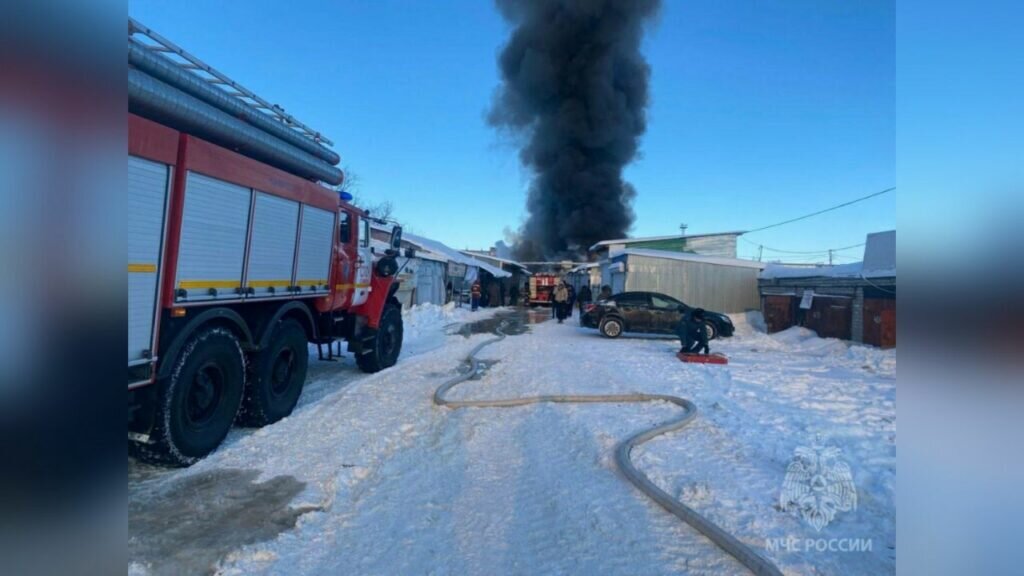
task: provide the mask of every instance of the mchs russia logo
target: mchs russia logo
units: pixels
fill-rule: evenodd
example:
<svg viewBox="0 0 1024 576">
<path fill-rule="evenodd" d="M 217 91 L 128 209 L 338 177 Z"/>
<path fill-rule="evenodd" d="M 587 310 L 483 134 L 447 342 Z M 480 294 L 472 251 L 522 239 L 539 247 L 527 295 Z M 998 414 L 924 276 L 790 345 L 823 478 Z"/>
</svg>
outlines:
<svg viewBox="0 0 1024 576">
<path fill-rule="evenodd" d="M 783 511 L 797 510 L 806 522 L 819 532 L 834 519 L 837 513 L 856 509 L 857 496 L 850 469 L 847 463 L 840 459 L 841 451 L 837 448 L 816 443 L 811 447 L 798 447 L 795 451 L 793 459 L 788 466 L 780 496 L 780 506 Z"/>
</svg>

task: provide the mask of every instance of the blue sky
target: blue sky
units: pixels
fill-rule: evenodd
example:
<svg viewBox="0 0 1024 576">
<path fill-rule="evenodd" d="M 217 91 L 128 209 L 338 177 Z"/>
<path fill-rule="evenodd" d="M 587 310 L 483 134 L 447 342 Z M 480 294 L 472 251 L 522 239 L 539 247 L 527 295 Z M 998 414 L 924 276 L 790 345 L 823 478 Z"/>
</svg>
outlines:
<svg viewBox="0 0 1024 576">
<path fill-rule="evenodd" d="M 692 233 L 750 229 L 804 214 L 895 185 L 894 9 L 891 1 L 749 0 L 706 0 L 683 2 L 667 0 L 644 45 L 653 73 L 649 127 L 641 145 L 641 156 L 625 173 L 638 190 L 634 236 L 674 234 L 683 221 Z M 515 147 L 487 126 L 483 118 L 499 80 L 495 60 L 509 29 L 487 0 L 427 2 L 385 0 L 341 1 L 158 2 L 131 0 L 130 14 L 333 139 L 343 164 L 358 175 L 361 196 L 369 202 L 393 201 L 397 216 L 413 230 L 460 248 L 489 246 L 522 220 L 528 175 L 519 165 Z M 752 242 L 783 250 L 815 251 L 861 243 L 867 232 L 896 228 L 896 193 L 747 238 Z M 819 257 L 765 252 L 766 257 L 800 260 Z M 756 255 L 757 247 L 740 242 L 740 256 Z M 845 262 L 860 256 L 857 249 L 843 252 Z"/>
</svg>

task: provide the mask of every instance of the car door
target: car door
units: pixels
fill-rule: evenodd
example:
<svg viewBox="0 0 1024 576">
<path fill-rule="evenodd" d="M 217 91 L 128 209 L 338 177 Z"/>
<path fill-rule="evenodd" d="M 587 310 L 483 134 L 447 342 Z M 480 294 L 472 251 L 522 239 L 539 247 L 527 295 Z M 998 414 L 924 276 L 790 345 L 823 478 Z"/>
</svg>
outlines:
<svg viewBox="0 0 1024 576">
<path fill-rule="evenodd" d="M 669 334 L 675 333 L 677 327 L 682 317 L 682 303 L 664 295 L 652 293 L 650 296 L 651 300 L 651 311 L 653 331 Z"/>
<path fill-rule="evenodd" d="M 637 332 L 650 332 L 652 329 L 652 318 L 650 308 L 650 301 L 647 293 L 635 293 L 623 293 L 613 297 L 613 299 L 625 322 L 626 326 L 626 330 Z"/>
</svg>

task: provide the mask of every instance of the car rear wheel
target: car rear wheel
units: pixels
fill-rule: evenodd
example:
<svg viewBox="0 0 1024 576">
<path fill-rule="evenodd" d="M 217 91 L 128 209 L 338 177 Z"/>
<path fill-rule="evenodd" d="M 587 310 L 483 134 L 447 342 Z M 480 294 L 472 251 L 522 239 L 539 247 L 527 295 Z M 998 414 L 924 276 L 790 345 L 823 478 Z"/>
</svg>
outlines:
<svg viewBox="0 0 1024 576">
<path fill-rule="evenodd" d="M 621 320 L 617 318 L 606 318 L 601 322 L 600 331 L 605 337 L 612 338 L 618 338 L 622 333 L 624 328 Z"/>
</svg>

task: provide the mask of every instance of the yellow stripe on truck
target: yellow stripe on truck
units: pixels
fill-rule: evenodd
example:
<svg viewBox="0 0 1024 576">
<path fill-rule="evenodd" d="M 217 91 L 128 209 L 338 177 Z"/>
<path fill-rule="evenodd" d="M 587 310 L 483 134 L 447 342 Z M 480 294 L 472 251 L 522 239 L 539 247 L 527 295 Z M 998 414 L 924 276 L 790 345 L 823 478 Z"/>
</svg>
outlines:
<svg viewBox="0 0 1024 576">
<path fill-rule="evenodd" d="M 328 282 L 324 279 L 308 279 L 304 280 L 298 280 L 295 285 L 302 286 L 315 286 L 324 285 Z"/>
<path fill-rule="evenodd" d="M 158 270 L 156 264 L 140 263 L 128 263 L 128 273 L 154 273 Z"/>
<path fill-rule="evenodd" d="M 335 290 L 346 290 L 354 288 L 359 289 L 366 288 L 370 287 L 370 283 L 359 283 L 355 284 L 335 284 Z"/>
</svg>

